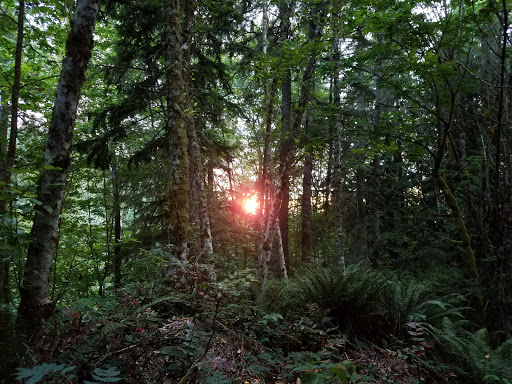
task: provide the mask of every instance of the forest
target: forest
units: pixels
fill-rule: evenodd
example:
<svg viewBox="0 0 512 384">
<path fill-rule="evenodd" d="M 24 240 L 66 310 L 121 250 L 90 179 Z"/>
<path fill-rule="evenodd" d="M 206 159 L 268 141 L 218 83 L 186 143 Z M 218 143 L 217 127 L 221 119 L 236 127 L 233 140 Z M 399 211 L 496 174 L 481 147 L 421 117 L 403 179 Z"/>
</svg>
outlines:
<svg viewBox="0 0 512 384">
<path fill-rule="evenodd" d="M 24 1 L 1 0 L 0 9 L 0 384 L 69 383 L 211 383 L 222 384 L 419 383 L 512 384 L 512 75 L 511 0 L 73 0 Z"/>
</svg>

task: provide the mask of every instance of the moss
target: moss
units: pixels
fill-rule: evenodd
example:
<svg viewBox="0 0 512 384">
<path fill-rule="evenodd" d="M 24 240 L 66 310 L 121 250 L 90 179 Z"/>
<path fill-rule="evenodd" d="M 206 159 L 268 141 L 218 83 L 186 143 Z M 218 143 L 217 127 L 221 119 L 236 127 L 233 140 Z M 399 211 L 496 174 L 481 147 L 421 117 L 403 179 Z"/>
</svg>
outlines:
<svg viewBox="0 0 512 384">
<path fill-rule="evenodd" d="M 471 245 L 471 239 L 464 221 L 461 215 L 459 206 L 457 201 L 446 181 L 440 174 L 439 170 L 435 170 L 434 173 L 435 182 L 442 191 L 445 197 L 447 204 L 451 211 L 451 216 L 454 218 L 460 239 L 460 245 L 464 252 L 466 266 L 473 282 L 478 285 L 479 277 L 475 255 Z M 483 312 L 483 301 L 480 290 L 477 286 L 476 298 L 481 311 Z"/>
</svg>

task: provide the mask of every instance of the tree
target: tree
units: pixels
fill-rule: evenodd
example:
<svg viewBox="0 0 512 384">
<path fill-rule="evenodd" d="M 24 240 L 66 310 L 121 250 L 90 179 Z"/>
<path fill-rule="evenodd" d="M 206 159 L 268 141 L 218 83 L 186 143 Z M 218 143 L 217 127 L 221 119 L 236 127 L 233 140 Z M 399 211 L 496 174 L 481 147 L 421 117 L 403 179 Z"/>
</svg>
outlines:
<svg viewBox="0 0 512 384">
<path fill-rule="evenodd" d="M 334 256 L 343 271 L 345 271 L 345 257 L 343 239 L 343 200 L 342 189 L 343 185 L 342 146 L 342 130 L 340 90 L 340 71 L 339 67 L 340 59 L 340 48 L 339 25 L 334 25 L 333 52 L 333 100 L 334 106 L 333 115 L 334 127 L 333 148 L 333 183 L 334 237 Z"/>
<path fill-rule="evenodd" d="M 301 202 L 301 239 L 302 261 L 305 262 L 311 258 L 312 242 L 311 216 L 312 212 L 311 200 L 312 194 L 313 150 L 310 142 L 313 136 L 311 130 L 313 129 L 312 104 L 315 82 L 313 74 L 303 86 L 307 94 L 308 101 L 310 105 L 308 109 L 307 114 L 304 134 L 305 146 L 305 152 L 303 170 L 303 186 Z M 321 41 L 323 30 L 322 20 L 325 18 L 327 5 L 327 1 L 320 1 L 312 6 L 308 33 L 308 44 L 310 49 L 308 65 L 315 67 L 319 49 L 315 46 Z"/>
<path fill-rule="evenodd" d="M 6 119 L 1 116 L 2 112 L 6 114 L 5 105 L 1 107 L 4 111 L 0 112 L 0 121 L 3 120 L 0 135 L 0 188 L 2 192 L 7 189 L 11 181 L 11 169 L 14 164 L 16 149 L 16 144 L 18 133 L 18 119 L 20 82 L 21 82 L 22 51 L 23 47 L 24 26 L 25 2 L 21 0 L 18 6 L 17 33 L 17 37 L 14 68 L 14 78 L 12 86 L 11 99 L 11 117 L 9 138 L 7 138 L 7 128 Z M 0 302 L 6 303 L 10 303 L 9 270 L 9 261 L 4 258 L 0 259 Z M 0 198 L 0 215 L 6 218 L 7 212 L 7 198 Z M 4 234 L 3 239 L 10 237 Z M 2 103 L 4 98 L 2 96 Z"/>
<path fill-rule="evenodd" d="M 58 228 L 67 176 L 71 159 L 71 148 L 74 128 L 81 88 L 85 80 L 85 72 L 93 49 L 93 34 L 99 5 L 97 0 L 78 0 L 75 18 L 66 42 L 66 52 L 56 93 L 38 189 L 38 200 L 42 203 L 36 206 L 36 214 L 34 220 L 24 273 L 23 285 L 20 289 L 21 302 L 18 311 L 18 323 L 22 332 L 29 338 L 39 332 L 42 320 L 53 311 L 53 306 L 49 299 L 49 291 L 48 287 L 51 265 L 58 238 Z"/>
<path fill-rule="evenodd" d="M 189 113 L 188 90 L 185 75 L 183 70 L 184 66 L 181 15 L 179 0 L 166 0 L 165 5 L 166 35 L 165 46 L 167 67 L 166 72 L 166 100 L 167 104 L 166 113 L 166 129 L 168 133 L 169 151 L 171 158 L 171 173 L 169 182 L 168 199 L 169 237 L 169 242 L 171 246 L 170 255 L 170 268 L 169 273 L 173 273 L 174 268 L 173 263 L 187 263 L 187 254 L 190 226 L 189 218 L 190 212 L 190 195 L 189 172 L 188 141 L 186 126 L 187 118 L 186 114 Z"/>
</svg>

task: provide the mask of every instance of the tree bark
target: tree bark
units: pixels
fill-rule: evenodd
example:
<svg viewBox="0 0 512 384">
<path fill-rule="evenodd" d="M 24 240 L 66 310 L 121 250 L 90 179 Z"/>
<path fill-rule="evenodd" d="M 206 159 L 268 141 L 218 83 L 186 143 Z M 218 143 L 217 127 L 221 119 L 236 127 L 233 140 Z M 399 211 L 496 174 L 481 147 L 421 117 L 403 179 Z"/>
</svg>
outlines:
<svg viewBox="0 0 512 384">
<path fill-rule="evenodd" d="M 271 205 L 266 223 L 266 227 L 264 237 L 262 244 L 263 252 L 270 252 L 272 243 L 272 230 L 275 224 L 283 199 L 283 194 L 289 184 L 289 174 L 293 159 L 294 149 L 293 141 L 291 140 L 286 156 L 281 163 L 279 184 L 273 201 Z M 312 51 L 308 58 L 307 64 L 302 79 L 302 86 L 297 107 L 295 110 L 293 122 L 290 129 L 291 137 L 297 137 L 300 124 L 301 124 L 304 109 L 309 99 L 309 88 L 305 85 L 310 83 L 314 71 L 316 60 L 316 54 Z M 268 269 L 268 263 L 266 258 L 261 258 L 260 263 L 260 290 L 263 291 L 266 283 L 266 273 Z M 319 25 L 315 30 L 316 36 L 320 36 Z M 321 7 L 322 11 L 324 10 L 325 2 L 321 2 Z"/>
<path fill-rule="evenodd" d="M 5 191 L 8 188 L 11 181 L 11 169 L 14 164 L 18 131 L 19 93 L 21 85 L 22 51 L 23 49 L 25 2 L 20 0 L 18 8 L 17 31 L 17 39 L 15 55 L 14 74 L 11 96 L 11 115 L 9 139 L 7 142 L 7 123 L 2 129 L 2 140 L 0 157 L 0 180 L 1 182 L 0 189 Z M 0 301 L 7 304 L 10 303 L 10 285 L 9 280 L 10 276 L 10 262 L 2 257 L 0 260 Z M 7 200 L 0 197 L 0 215 L 5 217 L 7 213 Z M 9 233 L 4 233 L 2 237 L 7 241 L 10 237 Z M 5 143 L 8 143 L 6 147 Z"/>
<path fill-rule="evenodd" d="M 322 263 L 327 266 L 329 251 L 331 221 L 329 213 L 331 194 L 331 183 L 333 156 L 333 152 L 334 148 L 332 139 L 334 138 L 334 116 L 329 116 L 329 129 L 328 134 L 331 139 L 329 142 L 327 158 L 327 168 L 325 180 L 325 186 L 323 208 L 323 221 L 322 248 L 321 255 Z M 329 105 L 333 105 L 333 73 L 331 73 L 329 92 Z"/>
<path fill-rule="evenodd" d="M 276 220 L 275 229 L 276 237 L 278 242 L 277 246 L 278 252 L 278 260 L 281 276 L 284 280 L 288 278 L 286 263 L 283 250 L 282 239 L 279 223 L 279 219 Z"/>
<path fill-rule="evenodd" d="M 197 8 L 197 0 L 189 0 L 184 3 L 184 13 L 183 40 L 181 47 L 183 50 L 183 77 L 187 91 L 185 95 L 188 113 L 186 116 L 188 119 L 187 127 L 188 141 L 188 152 L 190 164 L 189 174 L 190 182 L 190 219 L 192 225 L 199 228 L 199 252 L 197 256 L 199 257 L 203 254 L 211 255 L 213 252 L 213 242 L 211 232 L 210 218 L 208 210 L 207 195 L 205 188 L 203 168 L 203 161 L 197 133 L 197 125 L 192 113 L 193 107 L 189 92 L 190 87 L 191 71 L 190 67 L 191 61 L 191 52 L 192 40 L 195 24 L 195 12 Z"/>
<path fill-rule="evenodd" d="M 200 248 L 199 256 L 203 254 L 209 255 L 213 254 L 213 244 L 208 210 L 207 199 L 203 177 L 203 173 L 202 158 L 200 149 L 195 132 L 195 124 L 189 130 L 188 138 L 189 140 L 189 150 L 191 169 L 190 168 L 191 198 L 195 197 L 197 204 L 197 218 L 199 222 L 199 229 L 200 233 L 199 237 L 201 250 Z"/>
<path fill-rule="evenodd" d="M 342 137 L 341 108 L 340 87 L 339 78 L 340 74 L 339 65 L 340 55 L 339 44 L 340 44 L 338 32 L 335 32 L 333 44 L 334 59 L 333 78 L 334 119 L 333 160 L 333 199 L 334 221 L 334 246 L 335 258 L 343 271 L 345 271 L 345 258 L 343 244 L 343 212 L 342 189 L 343 180 L 342 167 Z"/>
<path fill-rule="evenodd" d="M 55 248 L 58 241 L 58 228 L 67 176 L 71 160 L 71 150 L 74 127 L 81 88 L 85 80 L 85 72 L 92 52 L 94 28 L 99 6 L 97 0 L 78 0 L 76 15 L 66 42 L 66 55 L 63 62 L 55 99 L 44 156 L 43 165 L 38 187 L 38 199 L 42 202 L 35 207 L 35 215 L 24 273 L 23 284 L 20 290 L 21 302 L 18 311 L 18 324 L 22 332 L 29 338 L 38 333 L 43 319 L 54 309 L 50 301 L 48 289 L 51 265 Z"/>
<path fill-rule="evenodd" d="M 302 262 L 307 262 L 311 260 L 311 252 L 312 248 L 311 239 L 311 215 L 312 205 L 311 201 L 312 195 L 312 179 L 313 161 L 311 153 L 307 153 L 305 156 L 303 170 L 303 187 L 301 199 L 301 247 L 302 253 L 301 258 Z"/>
<path fill-rule="evenodd" d="M 366 222 L 366 190 L 365 186 L 366 182 L 366 172 L 361 165 L 356 170 L 356 201 L 357 205 L 356 212 L 356 220 L 354 246 L 354 255 L 356 260 L 363 262 L 368 261 L 367 235 Z M 358 160 L 363 161 L 363 158 Z"/>
<path fill-rule="evenodd" d="M 114 162 L 111 167 L 112 176 L 113 192 L 113 203 L 114 225 L 114 256 L 113 260 L 114 284 L 114 290 L 121 288 L 122 268 L 121 237 L 121 213 L 120 204 L 119 181 L 119 176 L 117 166 Z"/>
<path fill-rule="evenodd" d="M 282 112 L 282 122 L 280 144 L 280 174 L 282 174 L 284 164 L 289 155 L 287 154 L 291 149 L 291 140 L 293 139 L 291 129 L 291 111 L 292 101 L 291 78 L 291 72 L 289 68 L 285 68 L 281 82 Z M 289 265 L 289 183 L 288 179 L 283 187 L 282 198 L 279 214 L 279 219 L 284 258 Z M 280 4 L 280 17 L 281 21 L 280 32 L 280 39 L 282 44 L 289 40 L 290 32 L 290 18 L 291 8 L 289 0 L 283 0 Z"/>
<path fill-rule="evenodd" d="M 170 245 L 168 275 L 176 273 L 176 266 L 186 264 L 188 257 L 188 241 L 190 229 L 190 192 L 189 173 L 188 140 L 186 124 L 187 120 L 187 97 L 188 91 L 184 77 L 183 68 L 184 64 L 182 46 L 183 46 L 180 15 L 179 0 L 166 0 L 164 4 L 165 22 L 166 88 L 167 105 L 166 110 L 166 128 L 169 138 L 169 148 L 171 167 L 168 194 L 168 204 L 167 208 L 169 241 Z"/>
<path fill-rule="evenodd" d="M 371 262 L 374 267 L 378 266 L 380 257 L 380 184 L 381 168 L 380 163 L 381 159 L 380 155 L 375 155 L 372 162 L 372 203 L 373 222 L 372 245 L 372 251 Z M 378 56 L 376 66 L 376 77 L 375 98 L 374 121 L 374 129 L 378 137 L 380 133 L 381 117 L 381 90 L 379 80 L 382 75 L 381 72 L 382 63 L 380 58 Z M 377 39 L 378 45 L 382 43 L 383 36 L 382 33 L 377 33 Z"/>
<path fill-rule="evenodd" d="M 477 290 L 475 294 L 480 312 L 481 310 L 483 315 L 483 300 L 479 288 L 479 275 L 477 267 L 475 255 L 472 248 L 469 234 L 463 218 L 457 201 L 451 189 L 443 177 L 440 172 L 440 160 L 436 158 L 436 164 L 433 171 L 433 176 L 437 186 L 439 187 L 445 197 L 447 204 L 451 211 L 451 216 L 454 220 L 456 225 L 460 240 L 460 246 L 464 252 L 464 261 L 470 277 L 476 286 Z"/>
<path fill-rule="evenodd" d="M 355 260 L 359 262 L 368 260 L 367 249 L 366 207 L 366 175 L 364 154 L 355 154 L 355 158 L 357 165 L 355 173 L 356 183 L 356 218 L 354 236 L 352 247 L 352 254 Z M 360 90 L 357 99 L 356 110 L 360 126 L 363 131 L 368 122 L 365 115 L 365 109 L 363 95 Z M 363 149 L 367 147 L 367 142 L 363 132 L 363 136 L 355 138 L 355 147 L 358 149 Z M 356 48 L 356 52 L 363 52 L 365 38 L 360 30 L 357 35 L 361 34 Z M 358 71 L 358 79 L 361 85 L 364 81 L 362 72 Z"/>
<path fill-rule="evenodd" d="M 303 191 L 301 199 L 301 237 L 302 261 L 306 262 L 311 259 L 312 241 L 311 217 L 312 209 L 312 202 L 311 204 L 312 193 L 313 147 L 309 144 L 312 139 L 312 128 L 313 123 L 312 108 L 313 95 L 315 84 L 312 76 L 303 85 L 307 90 L 307 98 L 310 105 L 307 114 L 305 128 L 305 147 L 306 151 L 303 169 Z M 320 2 L 311 9 L 311 18 L 309 28 L 308 42 L 315 45 L 320 39 L 322 32 L 322 20 L 325 13 L 325 2 Z M 309 57 L 314 59 L 315 53 L 311 52 Z M 311 46 L 313 50 L 317 48 Z"/>
</svg>

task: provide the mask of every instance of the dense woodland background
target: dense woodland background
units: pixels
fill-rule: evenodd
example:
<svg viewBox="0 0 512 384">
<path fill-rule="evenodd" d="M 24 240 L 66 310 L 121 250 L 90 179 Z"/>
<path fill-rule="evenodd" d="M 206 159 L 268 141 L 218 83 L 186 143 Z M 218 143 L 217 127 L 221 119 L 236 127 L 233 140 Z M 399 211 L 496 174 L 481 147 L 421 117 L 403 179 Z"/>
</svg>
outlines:
<svg viewBox="0 0 512 384">
<path fill-rule="evenodd" d="M 512 383 L 512 106 L 510 0 L 381 0 L 348 2 L 329 0 L 275 0 L 19 1 L 3 0 L 0 8 L 0 382 L 135 383 Z"/>
</svg>

